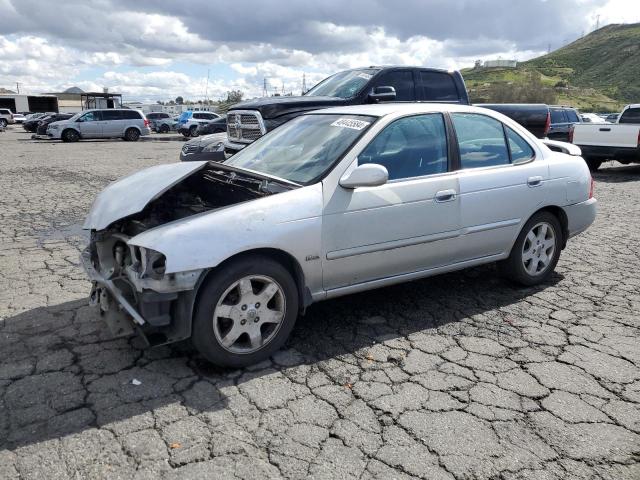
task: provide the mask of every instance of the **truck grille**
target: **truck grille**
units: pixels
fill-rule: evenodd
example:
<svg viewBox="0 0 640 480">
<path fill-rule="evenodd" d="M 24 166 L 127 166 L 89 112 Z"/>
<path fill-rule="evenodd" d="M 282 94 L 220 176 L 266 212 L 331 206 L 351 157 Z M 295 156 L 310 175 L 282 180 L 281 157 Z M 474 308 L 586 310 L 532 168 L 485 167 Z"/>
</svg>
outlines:
<svg viewBox="0 0 640 480">
<path fill-rule="evenodd" d="M 266 131 L 260 112 L 248 110 L 244 111 L 238 110 L 227 113 L 227 133 L 229 140 L 244 143 L 250 143 L 256 140 L 266 133 Z"/>
</svg>

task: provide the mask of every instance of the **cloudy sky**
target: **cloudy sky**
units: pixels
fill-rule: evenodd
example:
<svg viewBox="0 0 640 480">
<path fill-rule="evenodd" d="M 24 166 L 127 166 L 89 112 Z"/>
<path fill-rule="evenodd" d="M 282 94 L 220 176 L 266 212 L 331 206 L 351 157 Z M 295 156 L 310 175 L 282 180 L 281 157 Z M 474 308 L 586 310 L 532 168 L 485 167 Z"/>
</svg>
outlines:
<svg viewBox="0 0 640 480">
<path fill-rule="evenodd" d="M 218 98 L 231 89 L 240 89 L 249 97 L 260 95 L 265 76 L 271 90 L 300 92 L 304 71 L 308 87 L 333 72 L 347 68 L 377 64 L 408 64 L 452 68 L 471 66 L 476 59 L 505 58 L 528 59 L 569 42 L 594 29 L 599 15 L 599 24 L 640 22 L 640 0 L 230 0 L 0 0 L 0 86 L 14 90 L 18 81 L 21 91 L 32 93 L 56 91 L 75 85 L 89 91 L 105 88 L 125 94 L 125 100 L 166 100 L 181 95 L 189 99 Z"/>
</svg>

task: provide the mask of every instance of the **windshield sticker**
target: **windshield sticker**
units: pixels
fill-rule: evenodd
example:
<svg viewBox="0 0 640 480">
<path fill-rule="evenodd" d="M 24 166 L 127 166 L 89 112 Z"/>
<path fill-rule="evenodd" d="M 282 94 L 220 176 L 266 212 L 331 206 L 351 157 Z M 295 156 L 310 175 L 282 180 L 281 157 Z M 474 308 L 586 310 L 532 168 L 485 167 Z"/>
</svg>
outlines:
<svg viewBox="0 0 640 480">
<path fill-rule="evenodd" d="M 357 77 L 362 78 L 366 80 L 369 80 L 372 76 L 371 74 L 367 74 L 367 73 L 362 72 L 358 74 Z"/>
<path fill-rule="evenodd" d="M 361 120 L 344 118 L 340 118 L 331 124 L 331 126 L 339 127 L 348 128 L 356 130 L 361 130 L 370 125 L 370 122 L 363 121 Z"/>
</svg>

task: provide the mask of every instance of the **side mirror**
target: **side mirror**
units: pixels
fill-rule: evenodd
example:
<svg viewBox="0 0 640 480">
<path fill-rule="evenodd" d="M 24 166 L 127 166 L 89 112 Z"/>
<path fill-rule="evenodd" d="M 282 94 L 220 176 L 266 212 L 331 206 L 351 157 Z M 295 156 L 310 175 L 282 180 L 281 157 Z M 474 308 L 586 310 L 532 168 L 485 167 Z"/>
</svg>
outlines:
<svg viewBox="0 0 640 480">
<path fill-rule="evenodd" d="M 388 181 L 388 171 L 384 166 L 377 164 L 364 164 L 357 167 L 349 173 L 345 174 L 340 180 L 339 183 L 343 188 L 352 189 L 359 187 L 371 187 L 383 185 Z"/>
<path fill-rule="evenodd" d="M 378 86 L 373 89 L 372 93 L 369 94 L 369 100 L 375 103 L 386 101 L 391 101 L 395 100 L 396 96 L 396 92 L 394 86 Z"/>
</svg>

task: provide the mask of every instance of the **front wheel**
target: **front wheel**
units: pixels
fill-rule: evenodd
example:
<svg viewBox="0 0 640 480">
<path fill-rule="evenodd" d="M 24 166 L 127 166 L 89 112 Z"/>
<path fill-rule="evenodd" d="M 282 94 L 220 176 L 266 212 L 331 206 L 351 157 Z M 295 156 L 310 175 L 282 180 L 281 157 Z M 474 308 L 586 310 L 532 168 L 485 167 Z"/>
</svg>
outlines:
<svg viewBox="0 0 640 480">
<path fill-rule="evenodd" d="M 80 139 L 80 135 L 77 131 L 72 129 L 68 129 L 63 132 L 61 136 L 63 142 L 76 142 Z"/>
<path fill-rule="evenodd" d="M 189 135 L 192 137 L 196 137 L 198 136 L 197 129 L 199 127 L 195 126 L 191 126 L 189 130 Z"/>
<path fill-rule="evenodd" d="M 160 128 L 160 133 L 167 134 L 165 133 L 169 133 L 169 126 L 165 124 L 162 124 Z"/>
<path fill-rule="evenodd" d="M 233 261 L 214 274 L 202 287 L 198 295 L 198 301 L 194 317 L 192 341 L 197 350 L 213 363 L 220 366 L 241 367 L 257 363 L 267 358 L 281 347 L 289 336 L 298 315 L 298 292 L 296 284 L 290 273 L 280 264 L 268 258 L 259 256 L 250 256 Z"/>
<path fill-rule="evenodd" d="M 1 127 L 6 128 L 8 124 L 8 121 L 6 119 L 2 118 L 1 120 L 0 118 L 0 126 L 3 126 Z"/>
<path fill-rule="evenodd" d="M 532 286 L 545 282 L 551 276 L 558 262 L 562 246 L 562 229 L 557 217 L 551 213 L 543 211 L 536 214 L 525 224 L 516 241 L 508 258 L 498 264 L 501 273 L 511 280 L 526 286 Z"/>
</svg>

